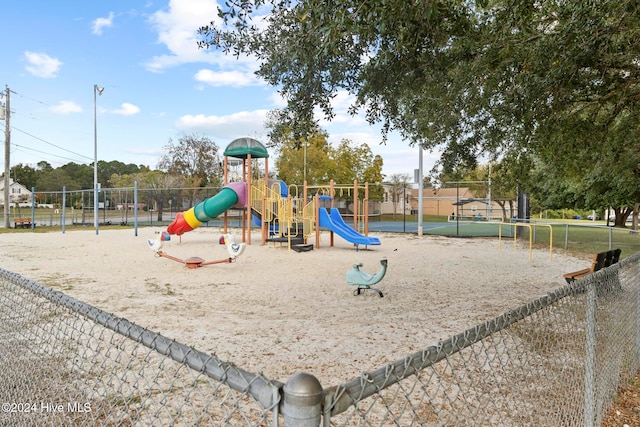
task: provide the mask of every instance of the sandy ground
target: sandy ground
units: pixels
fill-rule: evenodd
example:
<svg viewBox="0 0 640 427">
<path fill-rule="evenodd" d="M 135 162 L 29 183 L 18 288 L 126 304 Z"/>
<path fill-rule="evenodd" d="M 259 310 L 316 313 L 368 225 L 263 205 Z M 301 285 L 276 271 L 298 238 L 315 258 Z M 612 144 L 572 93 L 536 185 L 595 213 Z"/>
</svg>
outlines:
<svg viewBox="0 0 640 427">
<path fill-rule="evenodd" d="M 324 386 L 336 385 L 422 349 L 525 303 L 563 285 L 562 274 L 588 266 L 589 261 L 554 252 L 551 258 L 548 249 L 534 250 L 530 260 L 529 248 L 493 238 L 472 239 L 390 234 L 372 234 L 381 238 L 382 245 L 358 250 L 336 235 L 331 248 L 328 232 L 321 234 L 321 248 L 299 253 L 278 244 L 261 245 L 258 233 L 252 234 L 252 243 L 234 263 L 215 264 L 193 269 L 163 257 L 157 257 L 147 244 L 147 239 L 156 239 L 163 228 L 142 228 L 135 237 L 134 230 L 92 230 L 49 233 L 0 234 L 0 268 L 15 272 L 106 311 L 237 365 L 246 370 L 284 382 L 295 372 L 304 371 L 314 374 Z M 215 227 L 202 227 L 164 243 L 163 251 L 182 260 L 196 255 L 207 261 L 228 258 L 226 248 L 218 242 L 223 231 Z M 384 297 L 370 290 L 355 297 L 354 287 L 346 284 L 345 274 L 355 263 L 363 263 L 362 271 L 377 273 L 382 257 L 389 261 L 386 276 L 378 285 Z M 241 241 L 241 230 L 233 229 L 237 241 Z"/>
</svg>

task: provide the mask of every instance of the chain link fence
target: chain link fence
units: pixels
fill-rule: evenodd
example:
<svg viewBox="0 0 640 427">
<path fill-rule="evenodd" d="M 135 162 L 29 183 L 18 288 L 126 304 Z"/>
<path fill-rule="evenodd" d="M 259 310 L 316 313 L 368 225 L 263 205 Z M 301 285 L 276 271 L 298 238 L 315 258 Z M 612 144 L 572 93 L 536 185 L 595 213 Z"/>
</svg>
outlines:
<svg viewBox="0 0 640 427">
<path fill-rule="evenodd" d="M 556 222 L 539 219 L 519 220 L 511 218 L 506 222 L 479 220 L 474 216 L 457 215 L 453 220 L 447 213 L 438 220 L 424 221 L 422 234 L 431 235 L 466 237 L 499 237 L 505 239 L 516 237 L 520 240 L 531 240 L 533 244 L 537 244 L 581 252 L 598 252 L 604 247 L 617 247 L 622 248 L 624 254 L 640 251 L 640 239 L 637 231 L 628 229 L 582 222 Z M 135 228 L 149 226 L 167 226 L 173 222 L 178 212 L 182 212 L 219 193 L 222 187 L 166 188 L 140 188 L 136 187 L 104 188 L 99 191 L 98 226 L 131 226 Z M 22 227 L 31 228 L 61 226 L 64 233 L 65 226 L 95 227 L 94 190 L 85 190 L 54 192 L 38 192 L 34 187 L 31 199 L 14 205 L 9 209 L 9 227 L 19 226 L 15 220 L 21 218 L 32 220 Z M 368 222 L 368 232 L 387 232 L 417 234 L 419 225 L 415 216 L 398 215 L 395 221 L 381 221 L 375 214 Z M 228 226 L 242 227 L 241 210 L 231 208 L 225 212 Z M 206 222 L 202 226 L 220 227 L 224 222 L 221 216 Z M 482 193 L 484 182 L 473 183 L 473 190 Z M 376 212 L 376 202 L 372 202 L 368 212 Z M 492 214 L 485 210 L 481 218 L 489 218 Z M 465 193 L 457 197 L 454 192 L 453 200 L 469 196 Z M 502 215 L 501 209 L 496 208 L 490 212 Z M 510 204 L 505 212 L 511 212 L 515 209 Z"/>
<path fill-rule="evenodd" d="M 9 272 L 0 269 L 0 426 L 63 426 L 78 425 L 95 426 L 173 425 L 196 426 L 225 425 L 266 425 L 277 410 L 281 384 L 269 381 L 259 375 L 250 374 L 229 363 L 170 340 L 160 335 Z"/>
<path fill-rule="evenodd" d="M 79 425 L 120 426 L 193 425 L 240 426 L 383 426 L 387 425 L 472 426 L 598 426 L 610 407 L 617 389 L 635 376 L 640 366 L 640 253 L 432 346 L 340 385 L 323 388 L 311 374 L 295 374 L 285 384 L 245 371 L 230 363 L 181 344 L 5 270 L 0 271 L 0 426 L 60 426 Z"/>
<path fill-rule="evenodd" d="M 152 226 L 169 225 L 177 214 L 219 193 L 222 187 L 166 188 L 150 188 L 124 187 L 122 188 L 104 188 L 98 192 L 98 220 L 100 226 L 119 225 Z M 34 188 L 31 199 L 10 206 L 10 226 L 14 226 L 14 219 L 19 218 L 33 218 L 33 227 L 60 226 L 91 226 L 95 225 L 94 210 L 94 190 L 80 190 L 57 192 L 38 192 Z M 239 214 L 232 209 L 228 214 L 233 218 Z"/>
<path fill-rule="evenodd" d="M 446 341 L 329 390 L 326 395 L 324 405 L 326 413 L 332 415 L 331 422 L 335 426 L 369 425 L 499 426 L 598 426 L 612 403 L 616 390 L 635 376 L 639 368 L 640 344 L 639 325 L 640 253 L 624 261 L 466 331 Z"/>
</svg>

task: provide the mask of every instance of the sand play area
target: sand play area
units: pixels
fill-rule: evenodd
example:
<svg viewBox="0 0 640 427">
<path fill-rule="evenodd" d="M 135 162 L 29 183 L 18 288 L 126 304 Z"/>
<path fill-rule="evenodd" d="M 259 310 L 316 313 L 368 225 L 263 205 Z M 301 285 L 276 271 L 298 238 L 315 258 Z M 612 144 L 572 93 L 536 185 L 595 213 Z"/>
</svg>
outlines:
<svg viewBox="0 0 640 427">
<path fill-rule="evenodd" d="M 252 243 L 234 263 L 215 264 L 192 269 L 166 258 L 156 257 L 146 240 L 158 238 L 162 228 L 140 228 L 136 237 L 133 230 L 91 230 L 44 233 L 0 234 L 0 266 L 94 306 L 248 370 L 284 382 L 297 371 L 311 372 L 326 386 L 334 386 L 445 339 L 564 285 L 562 274 L 588 266 L 588 257 L 580 259 L 546 249 L 534 250 L 530 260 L 527 241 L 515 248 L 511 239 L 500 243 L 497 238 L 454 238 L 376 233 L 383 244 L 358 250 L 337 235 L 331 248 L 328 231 L 321 234 L 321 248 L 299 253 L 278 244 L 261 245 L 259 233 L 252 234 Z M 182 260 L 196 255 L 207 261 L 228 258 L 226 248 L 218 242 L 222 232 L 218 227 L 201 227 L 164 243 L 163 251 Z M 389 260 L 386 275 L 378 285 L 384 297 L 370 290 L 356 297 L 344 277 L 354 264 L 363 263 L 362 271 L 377 273 L 382 258 Z M 231 229 L 239 242 L 241 230 Z"/>
</svg>

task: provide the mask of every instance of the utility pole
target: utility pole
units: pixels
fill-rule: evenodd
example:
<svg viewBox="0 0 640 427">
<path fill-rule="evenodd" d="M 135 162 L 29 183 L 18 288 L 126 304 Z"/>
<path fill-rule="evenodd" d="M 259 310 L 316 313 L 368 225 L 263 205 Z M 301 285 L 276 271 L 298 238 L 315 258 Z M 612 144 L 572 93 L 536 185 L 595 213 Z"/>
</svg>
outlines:
<svg viewBox="0 0 640 427">
<path fill-rule="evenodd" d="M 9 197 L 10 185 L 9 181 L 10 171 L 10 90 L 7 84 L 6 87 L 6 93 L 5 112 L 4 116 L 5 120 L 5 144 L 4 179 L 4 223 L 5 229 L 10 228 L 10 214 Z"/>
</svg>

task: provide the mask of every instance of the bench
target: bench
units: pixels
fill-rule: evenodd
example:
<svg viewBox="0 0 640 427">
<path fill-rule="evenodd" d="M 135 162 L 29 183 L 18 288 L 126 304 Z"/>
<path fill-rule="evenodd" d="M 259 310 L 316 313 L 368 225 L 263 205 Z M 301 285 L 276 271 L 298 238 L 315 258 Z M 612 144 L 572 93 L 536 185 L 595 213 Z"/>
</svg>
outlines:
<svg viewBox="0 0 640 427">
<path fill-rule="evenodd" d="M 588 268 L 573 272 L 564 274 L 563 276 L 568 283 L 572 283 L 577 280 L 582 278 L 596 271 L 600 270 L 618 262 L 621 254 L 621 249 L 613 249 L 605 252 L 601 252 L 594 255 L 591 266 Z"/>
<path fill-rule="evenodd" d="M 26 217 L 24 218 L 15 218 L 14 221 L 14 228 L 31 228 L 32 224 L 31 218 Z"/>
</svg>

